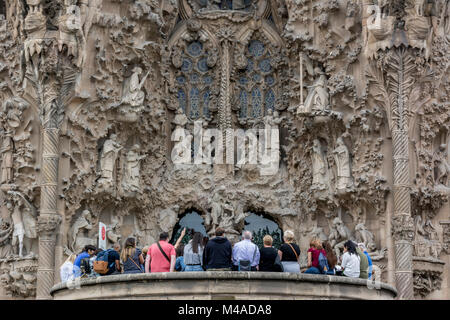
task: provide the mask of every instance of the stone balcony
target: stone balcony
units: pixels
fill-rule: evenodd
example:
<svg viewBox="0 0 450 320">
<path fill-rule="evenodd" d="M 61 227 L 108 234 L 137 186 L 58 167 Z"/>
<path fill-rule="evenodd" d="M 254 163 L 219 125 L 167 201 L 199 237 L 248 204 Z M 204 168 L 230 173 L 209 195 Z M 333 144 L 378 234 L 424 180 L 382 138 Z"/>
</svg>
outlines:
<svg viewBox="0 0 450 320">
<path fill-rule="evenodd" d="M 134 274 L 107 276 L 94 279 L 84 279 L 77 282 L 56 284 L 51 290 L 51 294 L 55 300 L 108 299 L 181 299 L 192 300 L 196 299 L 209 300 L 227 300 L 268 299 L 272 300 L 283 299 L 342 299 L 393 300 L 397 295 L 396 289 L 384 283 L 372 284 L 365 280 L 334 276 L 302 274 L 259 272 L 236 272 L 225 271 L 221 272 L 195 272 Z"/>
</svg>

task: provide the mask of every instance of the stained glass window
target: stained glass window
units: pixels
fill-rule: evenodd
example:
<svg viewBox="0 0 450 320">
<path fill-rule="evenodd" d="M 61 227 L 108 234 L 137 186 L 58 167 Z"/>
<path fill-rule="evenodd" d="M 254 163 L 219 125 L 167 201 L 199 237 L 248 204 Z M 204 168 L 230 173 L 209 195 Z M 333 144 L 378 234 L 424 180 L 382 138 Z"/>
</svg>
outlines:
<svg viewBox="0 0 450 320">
<path fill-rule="evenodd" d="M 207 57 L 208 53 L 205 49 L 205 45 L 199 41 L 194 41 L 187 44 L 184 50 L 182 60 L 182 65 L 175 75 L 175 82 L 178 87 L 177 96 L 179 105 L 190 119 L 195 120 L 203 117 L 210 118 L 211 88 L 214 82 L 212 70 L 208 65 Z"/>
<path fill-rule="evenodd" d="M 277 75 L 271 63 L 270 51 L 262 41 L 258 40 L 251 40 L 248 45 L 246 53 L 247 63 L 246 68 L 238 71 L 237 84 L 238 88 L 239 100 L 238 104 L 240 109 L 239 114 L 239 118 L 260 118 L 264 116 L 269 109 L 274 110 L 276 105 L 277 85 Z"/>
</svg>

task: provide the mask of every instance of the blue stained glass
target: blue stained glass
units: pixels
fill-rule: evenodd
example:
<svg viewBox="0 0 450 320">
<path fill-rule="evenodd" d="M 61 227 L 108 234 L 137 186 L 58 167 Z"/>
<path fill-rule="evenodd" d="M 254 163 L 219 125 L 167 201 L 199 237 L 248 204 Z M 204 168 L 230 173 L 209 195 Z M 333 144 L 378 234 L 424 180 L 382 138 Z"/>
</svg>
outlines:
<svg viewBox="0 0 450 320">
<path fill-rule="evenodd" d="M 251 71 L 253 70 L 254 66 L 254 61 L 250 59 L 248 59 L 247 67 L 246 70 L 250 72 Z"/>
<path fill-rule="evenodd" d="M 268 110 L 270 110 L 268 109 L 274 110 L 275 102 L 275 97 L 274 93 L 272 89 L 270 89 L 266 92 L 265 97 L 265 109 Z"/>
<path fill-rule="evenodd" d="M 184 84 L 186 79 L 184 78 L 186 77 L 180 76 L 179 75 L 176 79 L 179 84 Z"/>
<path fill-rule="evenodd" d="M 242 77 L 239 79 L 239 83 L 242 85 L 246 85 L 248 83 L 248 79 L 244 77 Z"/>
<path fill-rule="evenodd" d="M 190 75 L 190 81 L 192 84 L 196 84 L 198 83 L 200 79 L 199 80 L 199 75 L 196 73 L 194 73 Z"/>
<path fill-rule="evenodd" d="M 183 62 L 181 69 L 183 72 L 187 72 L 191 71 L 192 67 L 192 61 L 189 59 L 184 59 Z"/>
<path fill-rule="evenodd" d="M 259 89 L 260 88 L 254 88 L 252 91 L 252 117 L 256 118 L 261 116 L 261 104 L 262 100 L 261 93 Z"/>
<path fill-rule="evenodd" d="M 207 72 L 209 68 L 207 64 L 207 58 L 203 58 L 199 60 L 197 66 L 199 71 L 203 72 Z"/>
<path fill-rule="evenodd" d="M 202 43 L 201 43 L 197 41 L 196 42 L 192 42 L 187 48 L 187 52 L 192 56 L 195 57 L 199 56 L 202 52 Z"/>
<path fill-rule="evenodd" d="M 200 116 L 199 111 L 199 90 L 195 87 L 190 90 L 189 98 L 190 102 L 190 117 L 193 119 L 195 119 L 199 117 Z"/>
<path fill-rule="evenodd" d="M 272 68 L 271 69 L 270 61 L 269 59 L 265 59 L 261 61 L 260 60 L 259 66 L 260 70 L 265 73 L 266 73 L 270 72 Z"/>
<path fill-rule="evenodd" d="M 255 73 L 252 77 L 253 81 L 257 82 L 261 80 L 261 75 L 256 73 L 256 75 Z"/>
<path fill-rule="evenodd" d="M 262 42 L 257 40 L 252 40 L 249 45 L 249 52 L 255 57 L 259 57 L 263 55 L 264 51 L 264 46 Z"/>
<path fill-rule="evenodd" d="M 179 108 L 180 106 L 185 113 L 186 110 L 186 95 L 183 89 L 180 88 L 178 91 L 177 96 L 179 103 Z"/>
<path fill-rule="evenodd" d="M 265 79 L 267 85 L 271 86 L 275 83 L 275 79 L 271 76 L 267 76 Z"/>
<path fill-rule="evenodd" d="M 243 90 L 241 90 L 240 95 L 240 117 L 243 118 L 247 117 L 247 92 Z"/>
<path fill-rule="evenodd" d="M 210 116 L 209 112 L 209 108 L 210 92 L 208 89 L 203 95 L 203 114 L 205 117 L 209 117 Z"/>
<path fill-rule="evenodd" d="M 211 84 L 212 84 L 212 78 L 209 76 L 207 76 L 203 78 L 203 82 L 208 85 Z"/>
</svg>

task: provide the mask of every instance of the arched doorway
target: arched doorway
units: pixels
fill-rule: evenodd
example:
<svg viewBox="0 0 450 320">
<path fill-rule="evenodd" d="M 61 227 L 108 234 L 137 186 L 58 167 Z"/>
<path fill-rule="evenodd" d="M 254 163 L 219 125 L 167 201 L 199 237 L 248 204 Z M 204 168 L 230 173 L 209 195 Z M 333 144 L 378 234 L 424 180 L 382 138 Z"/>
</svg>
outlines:
<svg viewBox="0 0 450 320">
<path fill-rule="evenodd" d="M 253 232 L 253 240 L 260 248 L 263 247 L 263 237 L 268 234 L 273 237 L 273 246 L 277 249 L 281 246 L 282 242 L 283 231 L 271 216 L 263 212 L 248 212 L 250 213 L 245 219 L 245 225 L 244 229 Z"/>
<path fill-rule="evenodd" d="M 185 213 L 181 215 L 181 217 L 174 227 L 174 231 L 171 238 L 170 243 L 175 244 L 180 235 L 183 228 L 187 229 L 186 235 L 190 235 L 190 232 L 200 232 L 205 238 L 207 235 L 206 230 L 204 224 L 204 220 L 198 210 L 194 209 L 186 210 Z M 181 243 L 186 244 L 190 238 L 189 236 L 185 236 Z"/>
</svg>

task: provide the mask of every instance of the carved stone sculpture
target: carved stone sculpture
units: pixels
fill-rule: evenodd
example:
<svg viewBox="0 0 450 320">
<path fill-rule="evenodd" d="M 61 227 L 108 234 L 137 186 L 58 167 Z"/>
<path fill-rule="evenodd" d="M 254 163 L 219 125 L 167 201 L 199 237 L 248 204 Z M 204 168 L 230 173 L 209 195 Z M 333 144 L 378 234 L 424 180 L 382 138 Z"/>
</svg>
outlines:
<svg viewBox="0 0 450 320">
<path fill-rule="evenodd" d="M 73 225 L 70 230 L 70 245 L 72 252 L 77 253 L 81 252 L 84 246 L 90 244 L 94 244 L 94 240 L 87 235 L 87 232 L 91 230 L 93 227 L 91 220 L 92 219 L 91 214 L 89 210 L 84 210 L 81 214 L 75 221 Z"/>
<path fill-rule="evenodd" d="M 23 248 L 25 245 L 25 250 L 28 256 L 33 256 L 31 249 L 33 239 L 37 239 L 37 232 L 36 221 L 37 213 L 35 209 L 32 204 L 31 204 L 18 193 L 13 193 L 11 190 L 10 192 L 14 194 L 14 209 L 11 217 L 14 225 L 14 228 L 12 238 L 12 244 L 13 248 L 19 247 L 16 253 L 21 257 L 23 256 Z"/>
<path fill-rule="evenodd" d="M 113 174 L 116 166 L 116 161 L 118 157 L 118 154 L 123 147 L 116 141 L 117 137 L 115 134 L 112 134 L 110 138 L 105 141 L 100 158 L 100 178 L 97 184 L 101 187 L 109 188 L 115 183 Z"/>
<path fill-rule="evenodd" d="M 336 165 L 337 172 L 337 176 L 336 189 L 340 190 L 344 190 L 352 186 L 352 181 L 350 165 L 350 155 L 347 147 L 344 143 L 342 137 L 338 137 L 336 144 L 336 148 L 333 151 L 334 156 Z"/>
<path fill-rule="evenodd" d="M 376 250 L 376 244 L 375 242 L 373 233 L 368 230 L 367 229 L 364 223 L 360 223 L 355 226 L 355 238 L 358 243 L 364 243 L 368 251 L 368 252 L 372 252 Z"/>
<path fill-rule="evenodd" d="M 433 158 L 434 166 L 434 174 L 435 182 L 437 185 L 441 185 L 445 187 L 448 187 L 448 182 L 450 174 L 450 165 L 447 160 L 447 149 L 445 144 L 441 144 L 443 145 L 440 145 L 438 151 L 436 151 Z"/>
<path fill-rule="evenodd" d="M 334 248 L 336 256 L 339 257 L 341 256 L 341 250 L 343 250 L 344 244 L 347 240 L 351 240 L 351 234 L 349 229 L 348 228 L 339 217 L 336 217 L 333 221 L 328 239 L 330 242 L 331 247 Z"/>
<path fill-rule="evenodd" d="M 146 157 L 145 155 L 139 156 L 140 146 L 136 144 L 127 152 L 125 160 L 125 171 L 123 180 L 122 185 L 123 189 L 127 192 L 141 192 L 140 183 L 140 161 Z"/>
<path fill-rule="evenodd" d="M 329 105 L 329 95 L 327 87 L 327 79 L 325 74 L 318 68 L 314 69 L 317 78 L 312 86 L 310 86 L 309 92 L 307 97 L 305 101 L 305 112 L 324 111 Z"/>
<path fill-rule="evenodd" d="M 322 148 L 321 144 L 319 140 L 315 139 L 313 142 L 312 153 L 311 157 L 312 165 L 312 171 L 313 177 L 312 184 L 312 188 L 319 190 L 324 190 L 328 189 L 329 178 L 328 169 L 328 164 Z"/>
<path fill-rule="evenodd" d="M 128 104 L 133 107 L 138 107 L 142 106 L 145 97 L 145 93 L 141 90 L 149 74 L 149 70 L 140 80 L 139 77 L 143 71 L 141 67 L 135 67 L 132 71 L 133 73 L 130 79 L 128 85 L 124 89 L 122 100 L 122 104 Z"/>
<path fill-rule="evenodd" d="M 13 156 L 14 146 L 12 138 L 10 132 L 6 132 L 2 139 L 2 147 L 0 151 L 2 156 L 1 169 L 1 179 L 0 183 L 10 183 L 13 178 Z"/>
</svg>

